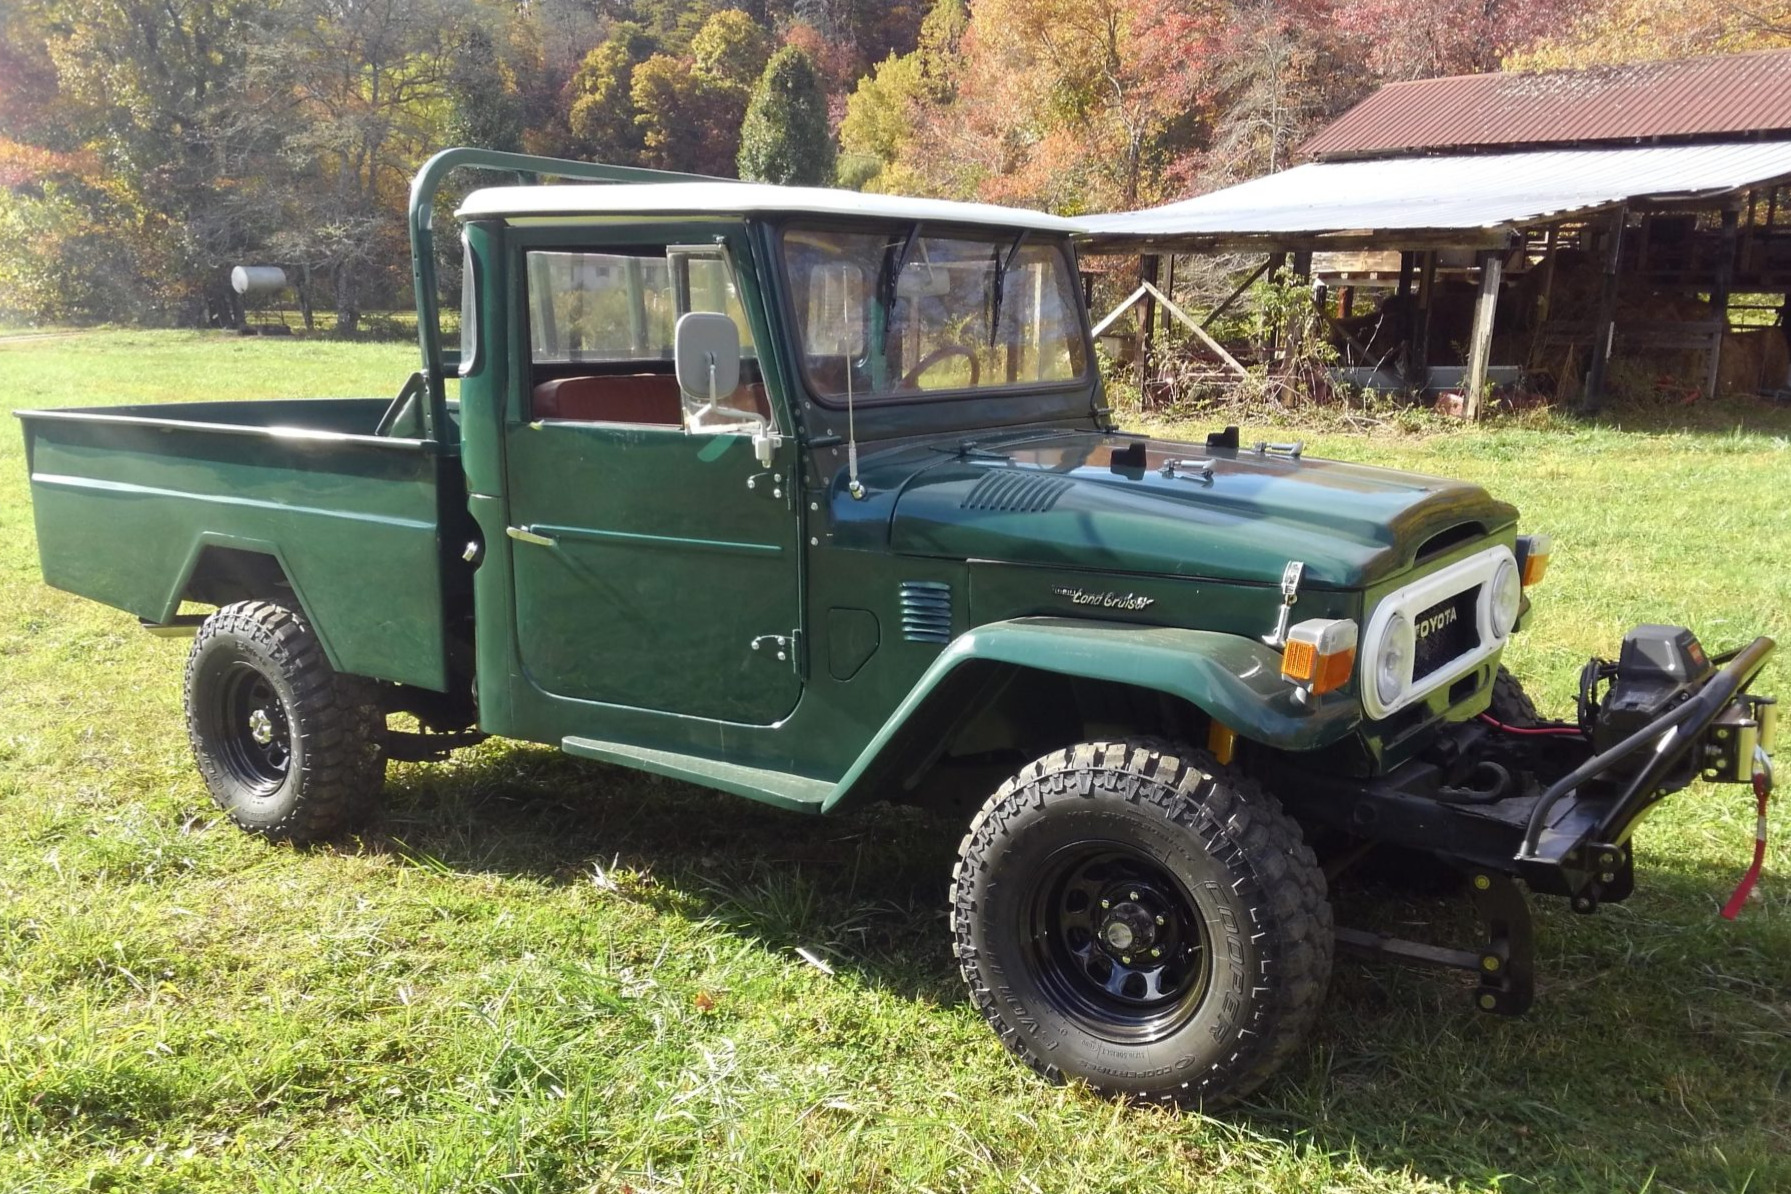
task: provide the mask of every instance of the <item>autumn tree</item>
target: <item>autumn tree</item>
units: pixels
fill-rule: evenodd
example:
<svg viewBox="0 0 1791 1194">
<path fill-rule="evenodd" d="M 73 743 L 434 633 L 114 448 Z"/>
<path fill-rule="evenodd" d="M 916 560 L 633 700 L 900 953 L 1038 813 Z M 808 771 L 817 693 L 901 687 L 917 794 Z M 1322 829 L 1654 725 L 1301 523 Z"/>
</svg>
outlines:
<svg viewBox="0 0 1791 1194">
<path fill-rule="evenodd" d="M 799 48 L 788 45 L 771 58 L 753 94 L 742 126 L 738 162 L 740 178 L 784 184 L 820 186 L 833 182 L 836 151 L 827 116 L 827 101 L 813 60 Z"/>
<path fill-rule="evenodd" d="M 589 52 L 568 84 L 569 106 L 568 121 L 576 152 L 592 159 L 620 163 L 634 162 L 638 158 L 642 145 L 642 134 L 634 99 L 634 75 L 637 67 L 653 54 L 655 43 L 641 26 L 620 23 L 602 43 Z"/>
<path fill-rule="evenodd" d="M 1606 0 L 1588 4 L 1563 31 L 1559 23 L 1546 27 L 1551 31 L 1506 58 L 1506 68 L 1516 70 L 1575 68 L 1706 54 L 1791 48 L 1791 4 L 1784 0 L 1756 0 L 1734 4 L 1733 0 L 1682 0 L 1668 5 L 1657 0 Z"/>
<path fill-rule="evenodd" d="M 1587 0 L 1482 0 L 1474 4 L 1459 0 L 1355 0 L 1337 13 L 1334 30 L 1358 39 L 1368 66 L 1379 81 L 1395 81 L 1497 70 L 1502 57 L 1527 45 L 1542 32 L 1570 24 L 1587 6 Z M 1668 7 L 1650 0 L 1647 7 L 1658 10 Z"/>
<path fill-rule="evenodd" d="M 271 241 L 283 257 L 326 273 L 332 287 L 338 328 L 356 331 L 369 297 L 397 294 L 408 277 L 408 245 L 400 218 L 412 173 L 444 140 L 443 116 L 448 106 L 449 51 L 469 16 L 464 0 L 289 0 L 292 19 L 275 42 L 263 48 L 264 70 L 283 80 L 296 105 L 292 129 L 283 142 L 283 155 L 298 167 L 293 176 L 286 228 Z"/>
</svg>

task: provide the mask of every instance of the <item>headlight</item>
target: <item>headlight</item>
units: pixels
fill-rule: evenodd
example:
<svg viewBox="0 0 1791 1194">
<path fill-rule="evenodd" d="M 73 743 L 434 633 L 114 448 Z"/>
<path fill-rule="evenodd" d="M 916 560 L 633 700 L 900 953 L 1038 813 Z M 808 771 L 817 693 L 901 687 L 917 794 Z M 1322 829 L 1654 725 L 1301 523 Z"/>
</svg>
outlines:
<svg viewBox="0 0 1791 1194">
<path fill-rule="evenodd" d="M 1499 639 L 1507 637 L 1515 624 L 1519 613 L 1522 585 L 1519 570 L 1514 562 L 1507 560 L 1500 565 L 1493 579 L 1491 593 L 1491 628 L 1494 636 Z"/>
<path fill-rule="evenodd" d="M 1391 706 L 1400 696 L 1410 681 L 1414 655 L 1415 642 L 1411 623 L 1404 613 L 1394 613 L 1382 633 L 1373 662 L 1373 680 L 1377 697 L 1383 706 Z"/>
</svg>

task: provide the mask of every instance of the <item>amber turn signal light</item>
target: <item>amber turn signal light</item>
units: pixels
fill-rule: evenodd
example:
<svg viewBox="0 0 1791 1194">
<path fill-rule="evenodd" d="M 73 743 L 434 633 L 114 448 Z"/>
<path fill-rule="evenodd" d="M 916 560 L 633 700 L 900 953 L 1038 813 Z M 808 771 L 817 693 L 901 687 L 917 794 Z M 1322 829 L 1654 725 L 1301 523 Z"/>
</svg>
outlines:
<svg viewBox="0 0 1791 1194">
<path fill-rule="evenodd" d="M 1517 557 L 1521 573 L 1522 587 L 1529 587 L 1540 582 L 1546 573 L 1552 548 L 1552 541 L 1549 535 L 1538 533 L 1519 537 L 1517 541 Z"/>
<path fill-rule="evenodd" d="M 1353 673 L 1356 656 L 1358 633 L 1356 624 L 1349 620 L 1311 619 L 1291 627 L 1285 644 L 1281 671 L 1284 678 L 1300 685 L 1316 695 L 1333 691 L 1343 686 Z"/>
</svg>

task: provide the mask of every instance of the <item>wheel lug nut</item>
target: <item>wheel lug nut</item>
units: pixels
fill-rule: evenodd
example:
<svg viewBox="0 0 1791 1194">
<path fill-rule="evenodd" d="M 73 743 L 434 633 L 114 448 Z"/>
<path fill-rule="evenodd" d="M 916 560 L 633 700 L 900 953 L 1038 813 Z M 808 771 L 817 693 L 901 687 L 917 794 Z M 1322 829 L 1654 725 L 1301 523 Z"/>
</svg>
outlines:
<svg viewBox="0 0 1791 1194">
<path fill-rule="evenodd" d="M 1105 899 L 1100 901 L 1100 907 L 1105 910 L 1110 908 L 1110 901 Z"/>
<path fill-rule="evenodd" d="M 1130 964 L 1132 960 L 1131 955 L 1122 955 L 1121 960 L 1123 964 Z"/>
<path fill-rule="evenodd" d="M 1159 915 L 1155 917 L 1155 924 L 1159 926 L 1164 926 L 1166 923 L 1166 917 Z"/>
<path fill-rule="evenodd" d="M 1139 891 L 1131 891 L 1128 898 L 1133 901 L 1138 901 L 1141 897 Z"/>
<path fill-rule="evenodd" d="M 1150 951 L 1150 955 L 1154 958 L 1161 956 L 1161 949 L 1154 947 Z"/>
</svg>

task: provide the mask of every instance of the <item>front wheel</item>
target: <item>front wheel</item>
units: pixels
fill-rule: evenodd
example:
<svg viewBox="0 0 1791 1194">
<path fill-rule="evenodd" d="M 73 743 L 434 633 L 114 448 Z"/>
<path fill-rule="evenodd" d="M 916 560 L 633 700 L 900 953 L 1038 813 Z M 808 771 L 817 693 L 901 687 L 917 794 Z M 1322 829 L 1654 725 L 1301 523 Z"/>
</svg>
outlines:
<svg viewBox="0 0 1791 1194">
<path fill-rule="evenodd" d="M 952 894 L 954 948 L 973 1000 L 1007 1047 L 1052 1081 L 1080 1079 L 1102 1093 L 1210 1107 L 1242 1097 L 1265 1081 L 1300 1044 L 1322 1000 L 1333 957 L 1332 917 L 1322 874 L 1294 824 L 1263 789 L 1201 752 L 1127 743 L 1091 743 L 1047 755 L 1006 782 L 977 814 L 960 848 Z"/>
<path fill-rule="evenodd" d="M 197 765 L 214 800 L 241 828 L 276 840 L 309 841 L 335 833 L 365 812 L 384 780 L 383 715 L 370 682 L 334 672 L 314 632 L 297 613 L 269 602 L 250 601 L 225 606 L 204 619 L 188 656 L 185 686 L 189 736 Z"/>
</svg>

